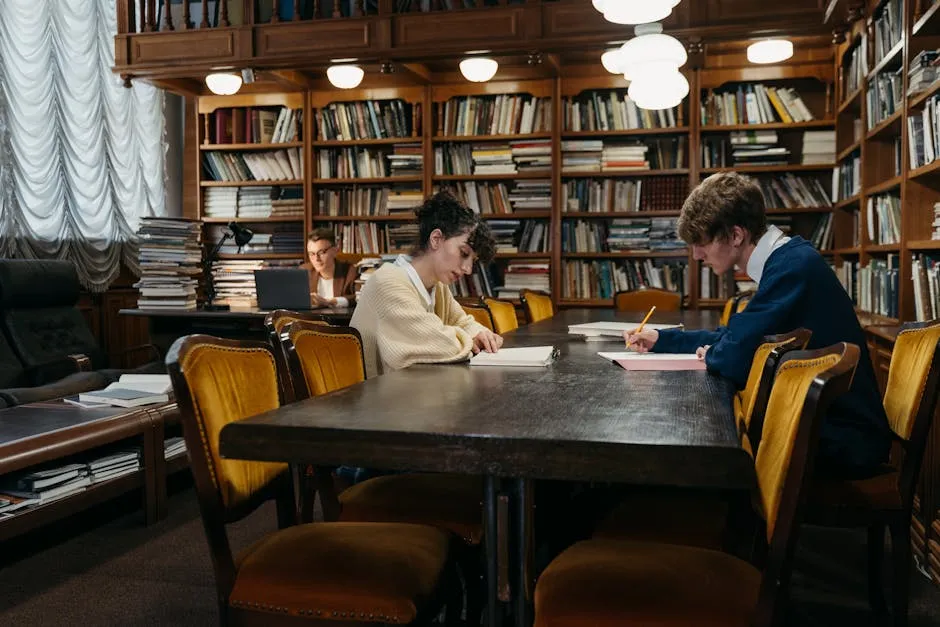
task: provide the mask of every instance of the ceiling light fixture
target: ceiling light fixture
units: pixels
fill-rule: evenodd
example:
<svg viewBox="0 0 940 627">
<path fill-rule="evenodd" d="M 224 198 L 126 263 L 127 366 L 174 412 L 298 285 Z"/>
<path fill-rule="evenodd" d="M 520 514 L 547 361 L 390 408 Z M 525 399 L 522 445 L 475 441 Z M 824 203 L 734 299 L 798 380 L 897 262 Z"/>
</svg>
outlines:
<svg viewBox="0 0 940 627">
<path fill-rule="evenodd" d="M 220 95 L 233 95 L 242 87 L 242 77 L 236 74 L 230 73 L 214 73 L 206 76 L 205 81 L 208 88 L 213 94 Z"/>
<path fill-rule="evenodd" d="M 793 43 L 785 39 L 767 39 L 750 44 L 747 49 L 747 58 L 749 62 L 759 64 L 767 64 L 778 63 L 786 60 L 793 56 Z"/>
<path fill-rule="evenodd" d="M 364 76 L 364 70 L 357 65 L 349 64 L 331 65 L 327 70 L 327 78 L 334 87 L 341 89 L 352 89 L 359 86 Z"/>
<path fill-rule="evenodd" d="M 615 48 L 617 49 L 612 49 L 605 52 L 601 55 L 601 62 L 605 70 L 612 74 L 624 74 L 620 64 L 620 58 L 621 48 Z"/>
<path fill-rule="evenodd" d="M 592 4 L 597 11 L 601 12 L 607 21 L 618 24 L 640 24 L 665 20 L 672 12 L 673 8 L 679 4 L 680 0 L 592 0 Z"/>
<path fill-rule="evenodd" d="M 472 82 L 486 82 L 494 77 L 498 69 L 498 62 L 491 58 L 485 57 L 469 57 L 462 60 L 459 64 L 460 71 L 465 78 Z"/>
<path fill-rule="evenodd" d="M 675 71 L 657 75 L 649 74 L 631 82 L 628 89 L 628 95 L 639 108 L 654 110 L 673 108 L 679 105 L 689 92 L 689 83 L 685 76 L 679 72 Z"/>
<path fill-rule="evenodd" d="M 663 67 L 677 70 L 688 61 L 688 55 L 684 46 L 674 37 L 662 33 L 662 24 L 654 23 L 635 26 L 636 37 L 627 41 L 619 51 L 617 65 L 628 81 L 638 77 L 643 73 L 649 74 L 663 71 Z"/>
</svg>

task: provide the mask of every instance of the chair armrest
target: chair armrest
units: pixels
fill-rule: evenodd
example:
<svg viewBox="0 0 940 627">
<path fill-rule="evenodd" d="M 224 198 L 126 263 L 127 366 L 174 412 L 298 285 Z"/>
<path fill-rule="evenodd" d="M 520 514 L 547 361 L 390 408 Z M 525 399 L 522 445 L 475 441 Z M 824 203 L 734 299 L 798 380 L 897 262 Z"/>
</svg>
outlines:
<svg viewBox="0 0 940 627">
<path fill-rule="evenodd" d="M 28 381 L 34 386 L 40 386 L 56 381 L 74 373 L 91 371 L 91 361 L 88 356 L 81 354 L 70 354 L 70 355 L 48 362 L 32 366 L 24 370 Z"/>
</svg>

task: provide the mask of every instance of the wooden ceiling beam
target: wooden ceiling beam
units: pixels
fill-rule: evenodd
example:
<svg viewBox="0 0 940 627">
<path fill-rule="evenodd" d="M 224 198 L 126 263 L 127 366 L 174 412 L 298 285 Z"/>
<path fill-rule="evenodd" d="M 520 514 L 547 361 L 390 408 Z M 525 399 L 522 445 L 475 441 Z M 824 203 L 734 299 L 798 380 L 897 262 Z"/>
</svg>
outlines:
<svg viewBox="0 0 940 627">
<path fill-rule="evenodd" d="M 434 82 L 434 74 L 424 63 L 402 63 L 397 64 L 405 73 L 409 74 L 423 84 L 429 84 Z"/>
<path fill-rule="evenodd" d="M 268 70 L 263 73 L 267 76 L 270 76 L 275 82 L 290 89 L 297 90 L 309 89 L 313 83 L 313 79 L 304 72 L 300 70 L 284 69 Z"/>
<path fill-rule="evenodd" d="M 197 96 L 207 92 L 203 81 L 193 78 L 164 78 L 162 79 L 142 79 L 159 88 L 177 94 L 185 96 Z"/>
</svg>

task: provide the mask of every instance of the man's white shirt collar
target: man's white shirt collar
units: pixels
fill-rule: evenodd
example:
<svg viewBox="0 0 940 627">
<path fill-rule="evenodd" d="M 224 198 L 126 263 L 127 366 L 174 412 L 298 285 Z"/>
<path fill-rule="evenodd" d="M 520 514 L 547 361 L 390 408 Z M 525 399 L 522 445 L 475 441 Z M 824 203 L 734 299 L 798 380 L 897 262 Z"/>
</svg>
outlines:
<svg viewBox="0 0 940 627">
<path fill-rule="evenodd" d="M 754 281 L 759 284 L 767 260 L 773 252 L 788 242 L 791 238 L 783 233 L 779 228 L 774 225 L 769 225 L 766 231 L 759 240 L 747 263 L 746 272 L 749 277 Z"/>
<path fill-rule="evenodd" d="M 418 291 L 424 298 L 426 303 L 430 310 L 433 310 L 436 298 L 433 290 L 428 290 L 424 285 L 419 275 L 411 262 L 411 257 L 407 255 L 401 254 L 394 260 L 394 265 L 404 268 L 409 278 Z"/>
</svg>

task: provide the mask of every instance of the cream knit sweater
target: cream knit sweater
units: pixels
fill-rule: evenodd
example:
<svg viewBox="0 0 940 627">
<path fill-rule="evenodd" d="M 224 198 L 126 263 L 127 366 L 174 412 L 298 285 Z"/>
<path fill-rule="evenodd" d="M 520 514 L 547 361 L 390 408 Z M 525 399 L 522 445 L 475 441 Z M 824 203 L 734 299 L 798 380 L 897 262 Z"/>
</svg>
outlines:
<svg viewBox="0 0 940 627">
<path fill-rule="evenodd" d="M 486 329 L 463 311 L 446 285 L 439 282 L 434 287 L 435 303 L 433 310 L 411 281 L 405 269 L 387 262 L 373 273 L 362 289 L 350 325 L 358 330 L 362 336 L 367 378 L 420 363 L 444 363 L 464 360 L 471 352 L 474 336 Z"/>
</svg>

